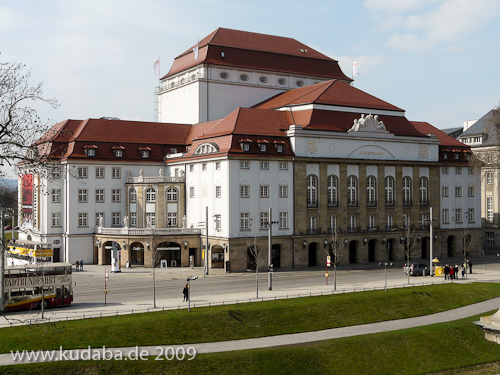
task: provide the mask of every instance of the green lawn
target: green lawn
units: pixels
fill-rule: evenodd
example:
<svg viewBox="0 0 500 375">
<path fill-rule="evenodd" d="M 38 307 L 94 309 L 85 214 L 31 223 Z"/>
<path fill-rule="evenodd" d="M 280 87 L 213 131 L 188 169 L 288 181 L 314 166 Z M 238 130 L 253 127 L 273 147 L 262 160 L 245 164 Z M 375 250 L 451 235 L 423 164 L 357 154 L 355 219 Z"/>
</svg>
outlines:
<svg viewBox="0 0 500 375">
<path fill-rule="evenodd" d="M 207 307 L 192 309 L 190 314 L 185 310 L 179 310 L 44 324 L 0 329 L 0 352 L 8 352 L 12 350 L 29 350 L 67 348 L 85 348 L 89 345 L 96 347 L 115 347 L 145 345 L 161 345 L 194 343 L 238 339 L 310 331 L 396 319 L 428 314 L 450 309 L 495 297 L 500 295 L 500 284 L 485 283 L 435 285 L 390 290 L 353 293 L 234 305 Z"/>
</svg>

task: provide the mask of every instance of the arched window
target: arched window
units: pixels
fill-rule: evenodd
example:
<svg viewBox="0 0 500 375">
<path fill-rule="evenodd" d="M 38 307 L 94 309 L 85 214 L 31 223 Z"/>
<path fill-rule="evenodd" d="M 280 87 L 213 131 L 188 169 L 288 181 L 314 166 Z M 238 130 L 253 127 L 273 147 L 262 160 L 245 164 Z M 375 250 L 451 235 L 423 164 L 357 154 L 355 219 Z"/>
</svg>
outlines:
<svg viewBox="0 0 500 375">
<path fill-rule="evenodd" d="M 178 199 L 178 194 L 177 190 L 173 188 L 169 188 L 168 190 L 167 188 L 167 201 L 170 202 L 176 202 Z"/>
<path fill-rule="evenodd" d="M 411 178 L 409 177 L 404 177 L 403 180 L 403 205 L 410 205 L 412 204 L 411 199 Z"/>
<path fill-rule="evenodd" d="M 131 189 L 129 195 L 130 193 L 129 197 L 129 201 L 132 203 L 138 202 L 137 201 L 137 191 L 135 189 Z"/>
<path fill-rule="evenodd" d="M 419 191 L 420 201 L 420 205 L 426 206 L 429 204 L 428 199 L 428 181 L 427 177 L 421 177 L 419 183 Z"/>
<path fill-rule="evenodd" d="M 367 206 L 376 206 L 376 178 L 373 176 L 368 176 L 367 181 Z"/>
<path fill-rule="evenodd" d="M 354 176 L 349 176 L 347 180 L 348 200 L 348 206 L 357 206 L 358 202 L 357 201 L 357 178 Z"/>
<path fill-rule="evenodd" d="M 336 176 L 332 175 L 331 174 L 328 178 L 328 184 L 327 188 L 328 196 L 328 205 L 331 206 L 337 206 L 338 204 L 338 189 L 337 191 L 338 185 L 338 180 Z"/>
<path fill-rule="evenodd" d="M 317 205 L 317 188 L 318 180 L 316 176 L 314 175 L 311 175 L 307 176 L 307 201 L 308 207 L 316 207 Z"/>
<path fill-rule="evenodd" d="M 393 206 L 394 204 L 394 178 L 390 176 L 389 176 L 385 178 L 385 205 L 388 206 Z"/>
<path fill-rule="evenodd" d="M 146 202 L 155 202 L 156 200 L 156 190 L 152 188 L 148 188 L 146 191 Z"/>
</svg>

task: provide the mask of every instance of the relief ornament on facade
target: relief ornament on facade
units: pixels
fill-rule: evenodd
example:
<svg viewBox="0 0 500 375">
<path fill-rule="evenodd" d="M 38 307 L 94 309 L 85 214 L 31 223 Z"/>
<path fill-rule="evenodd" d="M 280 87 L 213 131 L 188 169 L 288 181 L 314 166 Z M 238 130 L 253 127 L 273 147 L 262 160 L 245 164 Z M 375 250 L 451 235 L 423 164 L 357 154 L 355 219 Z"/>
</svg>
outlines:
<svg viewBox="0 0 500 375">
<path fill-rule="evenodd" d="M 366 116 L 362 113 L 360 119 L 355 119 L 352 127 L 347 132 L 373 132 L 390 133 L 386 129 L 382 121 L 378 121 L 378 116 L 376 115 L 374 116 L 370 114 Z"/>
</svg>

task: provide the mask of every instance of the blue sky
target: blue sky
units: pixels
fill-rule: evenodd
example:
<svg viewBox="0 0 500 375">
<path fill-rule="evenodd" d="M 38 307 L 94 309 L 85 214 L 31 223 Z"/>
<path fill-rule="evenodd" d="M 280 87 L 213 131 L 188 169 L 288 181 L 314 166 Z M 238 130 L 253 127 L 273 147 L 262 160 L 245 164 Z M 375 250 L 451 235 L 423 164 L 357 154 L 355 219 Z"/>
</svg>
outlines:
<svg viewBox="0 0 500 375">
<path fill-rule="evenodd" d="M 80 119 L 111 116 L 129 120 L 154 121 L 154 87 L 159 82 L 153 71 L 153 62 L 161 58 L 161 74 L 167 73 L 175 57 L 219 27 L 231 28 L 294 38 L 339 61 L 344 73 L 350 76 L 352 59 L 358 61 L 360 74 L 353 85 L 379 98 L 406 110 L 407 119 L 428 122 L 439 128 L 462 127 L 463 121 L 477 119 L 500 103 L 500 70 L 496 66 L 500 60 L 500 0 L 373 0 L 357 1 L 333 0 L 287 1 L 153 0 L 3 0 L 0 4 L 0 61 L 17 61 L 25 64 L 32 72 L 33 83 L 43 81 L 46 96 L 59 100 L 60 107 L 54 110 L 47 106 L 37 106 L 42 117 L 58 122 L 68 118 Z"/>
</svg>

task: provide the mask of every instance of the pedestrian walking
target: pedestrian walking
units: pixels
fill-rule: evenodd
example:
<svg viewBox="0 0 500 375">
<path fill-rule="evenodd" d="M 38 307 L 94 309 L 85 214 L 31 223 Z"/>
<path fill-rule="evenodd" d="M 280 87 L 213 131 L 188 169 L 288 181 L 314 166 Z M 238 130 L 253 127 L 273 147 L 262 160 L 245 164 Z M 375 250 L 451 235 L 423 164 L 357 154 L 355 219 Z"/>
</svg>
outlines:
<svg viewBox="0 0 500 375">
<path fill-rule="evenodd" d="M 455 264 L 454 273 L 455 278 L 458 279 L 459 275 L 459 269 L 457 264 Z"/>
<path fill-rule="evenodd" d="M 189 297 L 189 288 L 188 290 L 189 286 L 187 282 L 185 286 L 183 289 L 183 295 L 184 297 L 183 302 L 184 302 L 188 301 Z"/>
<path fill-rule="evenodd" d="M 80 271 L 83 271 L 83 265 L 84 263 L 82 258 L 80 261 Z"/>
<path fill-rule="evenodd" d="M 79 268 L 80 264 L 78 258 L 75 263 L 76 272 L 77 271 L 79 271 Z"/>
<path fill-rule="evenodd" d="M 444 268 L 445 280 L 449 279 L 450 269 L 449 265 L 447 263 Z"/>
<path fill-rule="evenodd" d="M 465 275 L 466 269 L 465 271 L 465 266 L 462 266 L 461 269 L 462 279 L 465 279 Z"/>
<path fill-rule="evenodd" d="M 452 267 L 450 267 L 449 276 L 450 274 L 450 280 L 454 278 L 454 268 Z"/>
</svg>

